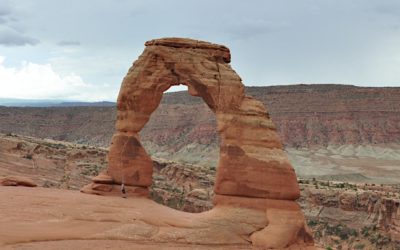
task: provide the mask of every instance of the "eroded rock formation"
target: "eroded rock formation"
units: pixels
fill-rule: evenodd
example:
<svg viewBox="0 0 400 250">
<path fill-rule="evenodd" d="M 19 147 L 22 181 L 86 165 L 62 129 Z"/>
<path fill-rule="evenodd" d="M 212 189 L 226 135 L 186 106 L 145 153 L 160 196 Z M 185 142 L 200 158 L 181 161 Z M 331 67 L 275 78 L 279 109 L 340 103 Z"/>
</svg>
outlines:
<svg viewBox="0 0 400 250">
<path fill-rule="evenodd" d="M 222 211 L 231 207 L 239 207 L 253 211 L 265 211 L 252 218 L 256 223 L 249 222 L 250 227 L 239 233 L 238 238 L 246 234 L 253 245 L 268 248 L 282 248 L 294 245 L 306 245 L 313 242 L 305 227 L 303 214 L 295 201 L 299 196 L 299 189 L 294 171 L 288 160 L 275 127 L 262 103 L 244 94 L 244 87 L 240 78 L 230 66 L 230 50 L 223 46 L 190 39 L 166 38 L 146 42 L 146 49 L 129 70 L 122 83 L 117 105 L 118 111 L 116 125 L 116 132 L 113 137 L 108 157 L 109 165 L 107 171 L 94 178 L 92 183 L 82 189 L 83 192 L 105 195 L 121 195 L 120 186 L 124 184 L 128 197 L 146 196 L 152 181 L 152 161 L 142 146 L 138 133 L 148 121 L 151 115 L 158 106 L 164 92 L 172 86 L 182 84 L 187 86 L 190 95 L 201 97 L 216 116 L 217 128 L 220 138 L 220 154 L 214 191 L 214 209 L 195 220 L 194 226 L 204 220 L 210 221 Z M 232 240 L 222 237 L 217 244 L 225 244 Z M 190 242 L 190 236 L 181 236 Z M 219 228 L 210 228 L 210 230 L 222 230 Z M 180 231 L 179 224 L 176 230 Z M 237 219 L 232 217 L 233 222 Z"/>
<path fill-rule="evenodd" d="M 37 185 L 34 181 L 29 178 L 20 176 L 7 176 L 5 177 L 1 177 L 0 180 L 0 186 L 21 186 L 32 187 L 36 187 Z"/>
</svg>

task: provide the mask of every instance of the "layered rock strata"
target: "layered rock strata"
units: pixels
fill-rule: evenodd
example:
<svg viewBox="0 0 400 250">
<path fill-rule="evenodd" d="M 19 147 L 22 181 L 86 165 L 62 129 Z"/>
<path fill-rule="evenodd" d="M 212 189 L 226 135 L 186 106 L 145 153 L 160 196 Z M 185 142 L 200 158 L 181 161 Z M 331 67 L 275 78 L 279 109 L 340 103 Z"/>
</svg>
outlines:
<svg viewBox="0 0 400 250">
<path fill-rule="evenodd" d="M 400 201 L 397 190 L 386 187 L 376 187 L 377 189 L 368 190 L 371 188 L 375 188 L 375 186 L 363 186 L 361 190 L 354 185 L 354 189 L 349 190 L 336 188 L 326 189 L 317 189 L 306 187 L 301 199 L 301 203 L 306 206 L 303 209 L 308 217 L 314 222 L 321 218 L 328 219 L 332 222 L 343 221 L 347 221 L 347 225 L 353 228 L 361 228 L 364 232 L 369 228 L 378 229 L 385 234 L 394 242 L 400 243 Z M 352 217 L 349 222 L 347 217 Z M 364 233 L 364 237 L 369 236 Z"/>
<path fill-rule="evenodd" d="M 182 84 L 187 86 L 190 95 L 201 97 L 215 115 L 217 122 L 217 131 L 220 137 L 220 155 L 214 190 L 214 210 L 219 211 L 231 207 L 240 207 L 257 211 L 264 211 L 259 219 L 265 222 L 260 228 L 249 233 L 249 238 L 253 245 L 266 248 L 282 248 L 294 245 L 307 245 L 313 241 L 306 229 L 303 216 L 299 206 L 295 201 L 300 195 L 295 173 L 285 153 L 280 139 L 266 109 L 262 103 L 244 94 L 244 86 L 241 79 L 229 65 L 231 56 L 229 49 L 223 46 L 195 40 L 175 38 L 165 38 L 146 42 L 146 49 L 129 70 L 122 83 L 118 99 L 117 110 L 116 132 L 113 137 L 108 156 L 109 164 L 107 171 L 94 178 L 92 183 L 82 189 L 83 192 L 105 195 L 114 195 L 120 193 L 119 186 L 125 187 L 123 196 L 147 196 L 147 191 L 152 182 L 153 163 L 140 142 L 139 133 L 160 103 L 163 93 L 172 86 Z"/>
</svg>

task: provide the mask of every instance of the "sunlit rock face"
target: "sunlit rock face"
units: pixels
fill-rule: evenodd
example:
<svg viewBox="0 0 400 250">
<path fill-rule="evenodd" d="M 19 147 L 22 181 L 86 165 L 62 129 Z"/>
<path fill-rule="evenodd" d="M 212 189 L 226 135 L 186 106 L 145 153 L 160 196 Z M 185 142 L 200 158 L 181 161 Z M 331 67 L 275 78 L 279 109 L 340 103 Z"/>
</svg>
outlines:
<svg viewBox="0 0 400 250">
<path fill-rule="evenodd" d="M 134 63 L 123 80 L 118 99 L 116 128 L 108 154 L 109 164 L 106 172 L 93 179 L 92 183 L 82 189 L 83 192 L 105 195 L 119 195 L 119 187 L 122 183 L 126 188 L 125 195 L 130 197 L 147 195 L 147 190 L 152 182 L 152 161 L 140 142 L 139 132 L 145 125 L 160 103 L 163 93 L 172 86 L 182 84 L 187 86 L 190 95 L 201 97 L 215 115 L 217 122 L 217 131 L 220 137 L 220 153 L 214 190 L 215 196 L 214 201 L 215 209 L 219 211 L 225 207 L 242 207 L 248 209 L 265 211 L 259 221 L 264 221 L 263 226 L 247 234 L 250 242 L 259 247 L 281 248 L 296 244 L 305 244 L 313 242 L 304 225 L 304 219 L 299 207 L 295 201 L 299 196 L 299 189 L 294 171 L 284 151 L 279 137 L 266 109 L 261 102 L 244 94 L 244 86 L 241 79 L 229 65 L 231 58 L 229 49 L 224 46 L 190 39 L 172 38 L 163 38 L 146 42 L 146 47 L 143 53 Z"/>
</svg>

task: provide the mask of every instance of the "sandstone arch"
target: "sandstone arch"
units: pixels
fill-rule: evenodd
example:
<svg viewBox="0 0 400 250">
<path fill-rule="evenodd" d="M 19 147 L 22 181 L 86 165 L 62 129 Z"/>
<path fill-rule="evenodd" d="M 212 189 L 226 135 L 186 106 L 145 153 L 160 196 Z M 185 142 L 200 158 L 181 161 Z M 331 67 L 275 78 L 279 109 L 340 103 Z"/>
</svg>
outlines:
<svg viewBox="0 0 400 250">
<path fill-rule="evenodd" d="M 123 183 L 127 186 L 128 196 L 145 196 L 152 181 L 152 161 L 141 145 L 138 133 L 144 126 L 152 113 L 158 106 L 164 92 L 173 85 L 183 84 L 187 86 L 189 94 L 202 97 L 216 116 L 218 132 L 220 136 L 220 153 L 216 181 L 214 189 L 215 194 L 214 205 L 219 206 L 235 206 L 253 209 L 266 209 L 269 225 L 251 236 L 253 241 L 259 245 L 270 246 L 278 234 L 284 234 L 286 238 L 282 244 L 286 246 L 301 241 L 308 235 L 304 229 L 304 219 L 298 205 L 294 202 L 299 196 L 299 189 L 295 173 L 287 158 L 275 127 L 262 103 L 244 94 L 244 87 L 240 78 L 230 66 L 230 50 L 224 46 L 196 40 L 175 38 L 165 38 L 148 41 L 144 52 L 134 63 L 123 80 L 118 99 L 116 129 L 109 152 L 109 166 L 106 172 L 93 179 L 93 183 L 84 188 L 83 192 L 105 195 L 119 194 L 119 184 Z"/>
</svg>

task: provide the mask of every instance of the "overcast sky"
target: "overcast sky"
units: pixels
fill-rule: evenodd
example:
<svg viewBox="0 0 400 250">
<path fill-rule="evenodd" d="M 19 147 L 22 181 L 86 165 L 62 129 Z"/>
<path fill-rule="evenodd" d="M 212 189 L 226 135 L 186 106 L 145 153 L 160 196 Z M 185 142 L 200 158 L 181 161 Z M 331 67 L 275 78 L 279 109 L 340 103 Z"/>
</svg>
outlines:
<svg viewBox="0 0 400 250">
<path fill-rule="evenodd" d="M 115 100 L 123 77 L 132 63 L 143 52 L 145 40 L 163 37 L 188 37 L 227 45 L 231 50 L 233 67 L 242 78 L 245 85 L 252 86 L 304 83 L 337 83 L 364 86 L 400 86 L 400 0 L 262 0 L 258 1 L 220 0 L 117 0 L 0 0 L 0 97 L 14 98 L 84 100 Z"/>
</svg>

